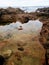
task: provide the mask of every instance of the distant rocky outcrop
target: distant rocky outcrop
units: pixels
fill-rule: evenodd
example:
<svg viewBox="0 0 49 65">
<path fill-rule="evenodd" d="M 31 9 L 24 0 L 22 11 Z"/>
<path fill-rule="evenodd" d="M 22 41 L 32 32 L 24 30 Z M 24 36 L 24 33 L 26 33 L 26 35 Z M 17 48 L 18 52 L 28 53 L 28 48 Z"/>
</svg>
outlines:
<svg viewBox="0 0 49 65">
<path fill-rule="evenodd" d="M 47 7 L 43 8 L 38 8 L 36 11 L 47 13 L 49 13 L 49 7 L 45 8 Z"/>
<path fill-rule="evenodd" d="M 31 20 L 37 19 L 36 15 L 37 14 L 33 12 L 27 13 L 29 12 L 25 12 L 19 8 L 15 8 L 9 7 L 5 9 L 1 8 L 0 9 L 0 25 L 8 24 L 14 22 L 19 21 L 23 23 L 27 23 L 30 19 Z"/>
<path fill-rule="evenodd" d="M 7 8 L 3 9 L 5 8 L 0 8 L 0 14 L 13 14 L 20 13 L 24 13 L 24 11 L 19 8 L 15 8 L 9 7 Z"/>
<path fill-rule="evenodd" d="M 38 18 L 41 17 L 40 20 L 42 19 L 43 20 L 44 19 L 44 20 L 47 19 L 49 17 L 49 7 L 48 8 L 38 8 L 36 11 L 36 12 L 30 12 L 29 14 L 28 12 L 25 12 L 19 8 L 12 8 L 12 7 L 8 7 L 9 8 L 3 9 L 3 8 L 0 8 L 0 25 L 3 25 L 3 24 L 8 24 L 13 22 L 19 21 L 23 23 L 27 23 L 29 20 L 34 20 Z M 42 17 L 41 16 L 42 16 Z"/>
<path fill-rule="evenodd" d="M 9 7 L 5 9 L 1 8 L 0 9 L 0 24 L 5 24 L 13 22 L 16 22 L 17 20 L 17 14 L 21 14 L 22 13 L 23 15 L 24 11 L 19 8 L 15 8 Z"/>
<path fill-rule="evenodd" d="M 39 14 L 36 14 L 40 16 L 45 16 L 49 17 L 49 7 L 45 8 L 47 7 L 43 8 L 39 8 L 35 11 Z"/>
</svg>

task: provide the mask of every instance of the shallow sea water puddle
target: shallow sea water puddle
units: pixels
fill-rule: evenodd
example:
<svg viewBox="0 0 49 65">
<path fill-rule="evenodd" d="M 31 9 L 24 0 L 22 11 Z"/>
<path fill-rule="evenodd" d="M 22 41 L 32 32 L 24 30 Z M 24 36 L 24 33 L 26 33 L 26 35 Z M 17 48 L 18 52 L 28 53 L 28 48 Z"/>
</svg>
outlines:
<svg viewBox="0 0 49 65">
<path fill-rule="evenodd" d="M 8 25 L 2 26 L 0 26 L 0 35 L 2 36 L 6 36 L 8 34 L 12 34 L 16 33 L 17 34 L 21 33 L 28 34 L 28 33 L 33 34 L 33 33 L 37 35 L 39 34 L 42 28 L 43 23 L 38 20 L 29 20 L 28 23 L 26 23 L 22 24 L 21 22 L 17 21 L 15 22 L 17 23 L 12 23 Z"/>
</svg>

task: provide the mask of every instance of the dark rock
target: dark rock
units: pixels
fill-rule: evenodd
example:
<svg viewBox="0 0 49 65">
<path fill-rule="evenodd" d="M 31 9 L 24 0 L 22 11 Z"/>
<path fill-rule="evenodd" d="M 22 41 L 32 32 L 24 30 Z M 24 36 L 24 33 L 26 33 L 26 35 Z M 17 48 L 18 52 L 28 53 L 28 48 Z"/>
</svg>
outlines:
<svg viewBox="0 0 49 65">
<path fill-rule="evenodd" d="M 4 57 L 0 55 L 0 65 L 4 65 L 5 62 L 5 58 Z"/>
<path fill-rule="evenodd" d="M 44 16 L 49 17 L 49 7 L 45 8 L 47 7 L 43 8 L 39 8 L 35 11 L 39 13 L 36 15 L 40 16 Z"/>
<path fill-rule="evenodd" d="M 17 49 L 20 51 L 24 51 L 24 49 L 25 48 L 21 47 Z"/>
</svg>

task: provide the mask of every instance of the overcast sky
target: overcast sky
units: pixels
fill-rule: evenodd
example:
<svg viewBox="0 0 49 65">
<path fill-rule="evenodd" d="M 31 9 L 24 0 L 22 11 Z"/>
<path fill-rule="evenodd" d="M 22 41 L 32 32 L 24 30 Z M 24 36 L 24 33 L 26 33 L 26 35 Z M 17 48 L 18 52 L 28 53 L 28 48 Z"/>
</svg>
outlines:
<svg viewBox="0 0 49 65">
<path fill-rule="evenodd" d="M 49 6 L 49 0 L 0 0 L 0 7 L 4 7 L 11 6 Z"/>
</svg>

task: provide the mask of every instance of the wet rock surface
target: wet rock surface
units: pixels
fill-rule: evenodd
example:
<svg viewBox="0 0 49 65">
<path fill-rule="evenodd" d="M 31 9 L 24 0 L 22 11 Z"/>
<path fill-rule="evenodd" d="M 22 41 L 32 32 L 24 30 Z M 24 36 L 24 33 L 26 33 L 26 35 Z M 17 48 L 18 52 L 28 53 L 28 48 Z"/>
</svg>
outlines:
<svg viewBox="0 0 49 65">
<path fill-rule="evenodd" d="M 42 23 L 43 21 L 43 26 L 41 31 L 40 34 L 40 38 L 39 39 L 42 45 L 45 47 L 44 45 L 47 43 L 49 44 L 48 42 L 49 42 L 48 38 L 49 40 L 49 7 L 46 8 L 38 8 L 36 12 L 37 12 L 37 16 Z"/>
<path fill-rule="evenodd" d="M 38 14 L 37 14 L 41 22 L 43 22 L 43 26 L 41 31 L 40 34 L 40 38 L 39 39 L 41 43 L 45 49 L 46 50 L 47 50 L 45 57 L 46 59 L 46 64 L 48 64 L 49 62 L 49 55 L 48 57 L 49 53 L 49 7 L 45 8 L 41 8 L 37 9 Z"/>
<path fill-rule="evenodd" d="M 42 63 L 42 60 L 44 64 L 45 55 L 44 57 L 45 51 L 43 47 L 40 43 L 38 37 L 35 36 L 35 38 L 33 35 L 29 34 L 21 34 L 23 35 L 20 34 L 16 35 L 18 34 L 13 34 L 15 35 L 11 38 L 6 40 L 7 41 L 1 41 L 7 43 L 3 45 L 2 46 L 0 49 L 0 54 L 3 55 L 4 59 L 5 57 L 6 59 L 5 65 L 29 65 L 27 64 L 32 65 L 32 64 L 35 65 L 36 64 L 37 65 L 41 64 L 42 65 L 41 61 Z M 29 61 L 29 62 L 28 63 L 28 61 Z M 36 62 L 36 63 L 35 64 L 35 62 Z"/>
</svg>

